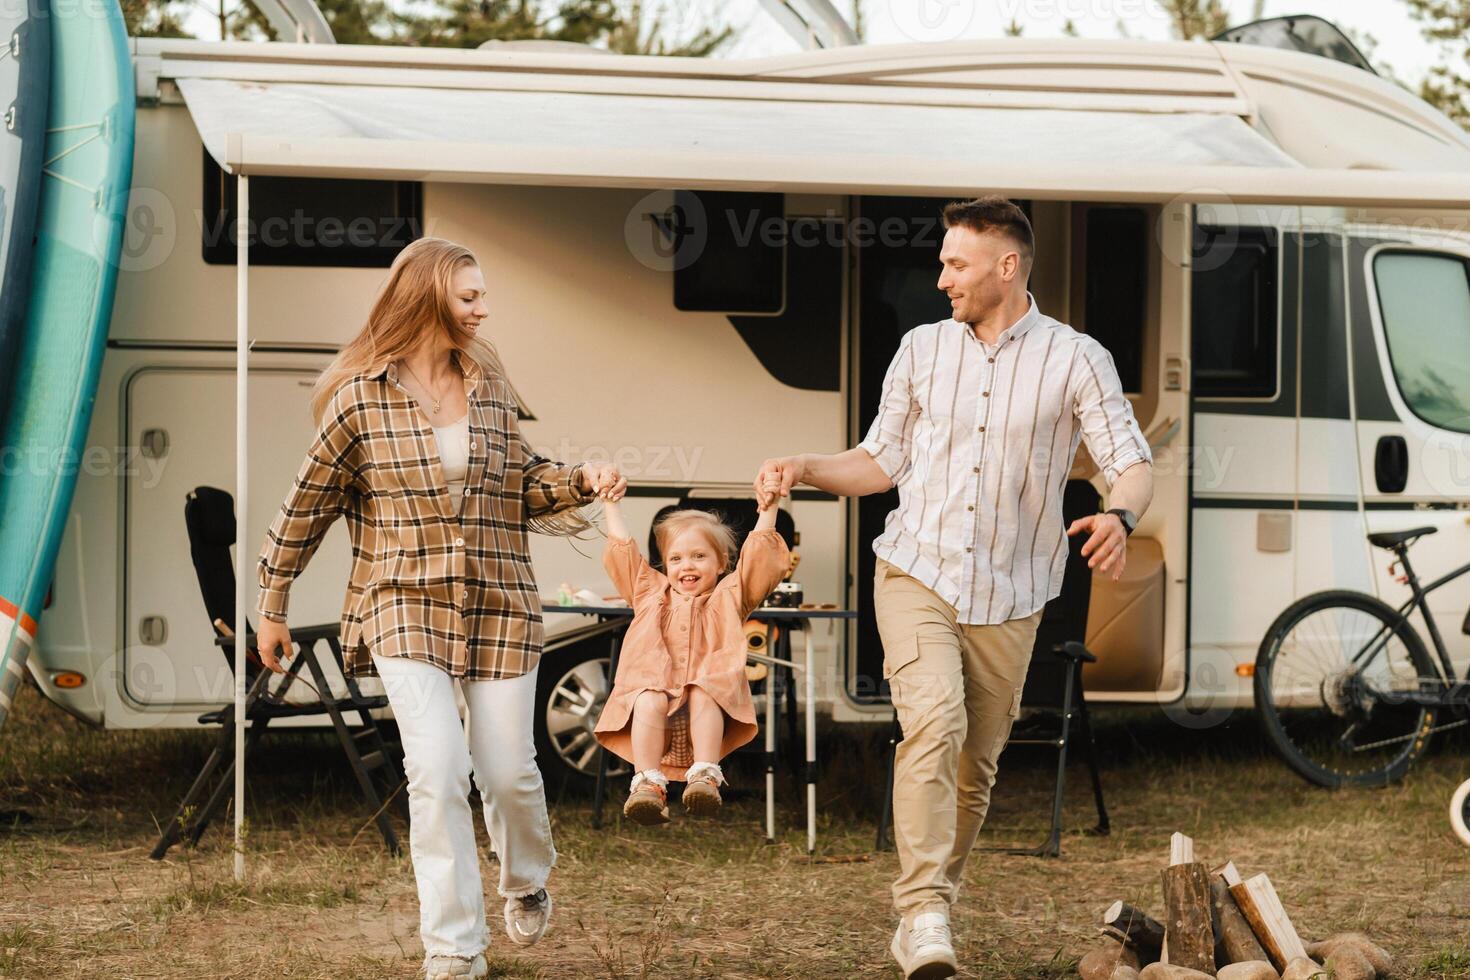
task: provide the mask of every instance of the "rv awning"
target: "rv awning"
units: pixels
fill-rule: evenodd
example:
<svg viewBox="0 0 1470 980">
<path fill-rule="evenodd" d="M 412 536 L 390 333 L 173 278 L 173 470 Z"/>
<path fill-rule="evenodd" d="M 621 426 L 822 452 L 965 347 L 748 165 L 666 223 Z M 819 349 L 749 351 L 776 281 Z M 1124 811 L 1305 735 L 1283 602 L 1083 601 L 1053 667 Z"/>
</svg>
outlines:
<svg viewBox="0 0 1470 980">
<path fill-rule="evenodd" d="M 229 173 L 545 185 L 938 195 L 982 191 L 1039 199 L 1447 206 L 1470 206 L 1470 174 L 1413 174 L 1305 169 L 1235 115 L 1061 110 L 565 92 L 266 82 L 184 76 L 176 81 L 209 153 Z"/>
</svg>

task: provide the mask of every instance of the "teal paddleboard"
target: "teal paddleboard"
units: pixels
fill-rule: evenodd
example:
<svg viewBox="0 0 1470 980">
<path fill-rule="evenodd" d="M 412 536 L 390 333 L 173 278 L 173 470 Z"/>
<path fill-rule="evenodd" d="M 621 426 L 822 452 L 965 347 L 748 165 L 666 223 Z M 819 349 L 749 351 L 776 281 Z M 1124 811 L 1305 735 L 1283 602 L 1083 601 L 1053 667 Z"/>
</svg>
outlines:
<svg viewBox="0 0 1470 980">
<path fill-rule="evenodd" d="M 29 0 L 0 6 L 0 107 L 4 112 L 4 127 L 0 129 L 0 422 L 9 403 L 9 385 L 29 298 L 31 257 L 40 193 L 46 124 L 50 50 L 48 0 Z"/>
<path fill-rule="evenodd" d="M 44 173 L 32 260 L 30 295 L 12 377 L 0 459 L 0 725 L 4 720 L 25 669 L 76 484 L 108 332 L 132 168 L 135 100 L 131 61 L 122 13 L 114 0 L 52 6 L 50 20 L 51 49 Z"/>
</svg>

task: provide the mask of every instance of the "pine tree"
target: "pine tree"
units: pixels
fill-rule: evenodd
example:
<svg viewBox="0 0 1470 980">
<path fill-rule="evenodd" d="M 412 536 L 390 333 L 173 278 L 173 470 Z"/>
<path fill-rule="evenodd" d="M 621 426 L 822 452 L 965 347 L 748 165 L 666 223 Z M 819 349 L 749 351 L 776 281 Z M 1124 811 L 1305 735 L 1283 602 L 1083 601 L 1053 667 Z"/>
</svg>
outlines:
<svg viewBox="0 0 1470 980">
<path fill-rule="evenodd" d="M 1171 18 L 1173 31 L 1178 38 L 1185 40 L 1200 38 L 1212 38 L 1228 28 L 1229 16 L 1221 0 L 1161 0 L 1161 5 Z"/>
<path fill-rule="evenodd" d="M 190 5 L 189 0 L 121 0 L 121 7 L 129 37 L 169 37 L 182 38 L 191 36 L 183 27 L 183 17 Z"/>
<path fill-rule="evenodd" d="M 1470 0 L 1405 0 L 1413 17 L 1421 23 L 1424 36 L 1440 46 L 1443 63 L 1432 67 L 1421 85 L 1420 96 L 1466 128 L 1470 130 Z"/>
<path fill-rule="evenodd" d="M 424 0 L 390 5 L 389 0 L 315 0 L 339 44 L 398 44 L 420 46 L 476 47 L 488 40 L 558 40 L 590 44 L 620 53 L 709 56 L 733 39 L 734 28 L 705 17 L 692 29 L 676 37 L 671 21 L 682 20 L 672 15 L 691 9 L 668 0 L 654 7 L 643 0 Z M 194 0 L 122 0 L 129 31 L 134 36 L 192 37 L 183 27 L 183 15 Z M 274 29 L 250 0 L 207 0 L 219 27 L 210 36 L 250 40 L 278 40 Z"/>
</svg>

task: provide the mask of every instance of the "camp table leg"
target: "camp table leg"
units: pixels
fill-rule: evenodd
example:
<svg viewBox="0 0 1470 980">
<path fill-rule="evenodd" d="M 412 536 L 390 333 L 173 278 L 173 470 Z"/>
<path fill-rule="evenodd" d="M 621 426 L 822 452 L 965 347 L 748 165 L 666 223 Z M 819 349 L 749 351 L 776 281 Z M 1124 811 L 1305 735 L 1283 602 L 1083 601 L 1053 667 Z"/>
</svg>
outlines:
<svg viewBox="0 0 1470 980">
<path fill-rule="evenodd" d="M 809 855 L 814 853 L 816 842 L 816 713 L 815 709 L 816 691 L 814 663 L 814 651 L 811 622 L 802 620 L 799 624 L 803 632 L 805 645 L 804 669 L 805 675 L 806 751 L 807 830 Z"/>
<path fill-rule="evenodd" d="M 776 712 L 778 668 L 773 665 L 767 674 L 766 685 L 765 723 L 766 801 L 766 838 L 769 843 L 775 843 L 775 802 L 774 798 L 776 754 Z M 764 649 L 771 650 L 772 622 L 766 621 L 767 641 Z"/>
</svg>

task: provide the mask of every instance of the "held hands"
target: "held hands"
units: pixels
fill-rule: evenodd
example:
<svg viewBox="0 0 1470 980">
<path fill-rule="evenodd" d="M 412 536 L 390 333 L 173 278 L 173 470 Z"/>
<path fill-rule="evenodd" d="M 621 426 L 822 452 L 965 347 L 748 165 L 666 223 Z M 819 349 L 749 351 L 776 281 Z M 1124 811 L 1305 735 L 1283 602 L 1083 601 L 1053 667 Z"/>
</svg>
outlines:
<svg viewBox="0 0 1470 980">
<path fill-rule="evenodd" d="M 1116 581 L 1121 577 L 1126 561 L 1126 532 L 1120 518 L 1114 514 L 1104 513 L 1077 519 L 1066 529 L 1069 536 L 1084 532 L 1090 532 L 1090 536 L 1082 548 L 1082 554 L 1088 558 L 1088 568 L 1099 569 Z"/>
<path fill-rule="evenodd" d="M 779 498 L 789 496 L 793 487 L 802 480 L 805 474 L 805 467 L 800 456 L 768 459 L 764 462 L 754 482 L 754 489 L 760 510 L 764 511 L 778 502 Z"/>
<path fill-rule="evenodd" d="M 611 463 L 595 462 L 585 462 L 581 468 L 582 492 L 595 494 L 601 499 L 608 501 L 616 501 L 621 499 L 627 491 L 627 480 L 620 473 L 617 467 Z"/>
<path fill-rule="evenodd" d="M 286 670 L 281 661 L 290 659 L 294 649 L 289 629 L 285 622 L 278 622 L 262 617 L 256 635 L 258 653 L 264 666 L 273 672 L 284 674 Z M 280 657 L 275 653 L 280 649 Z"/>
</svg>

